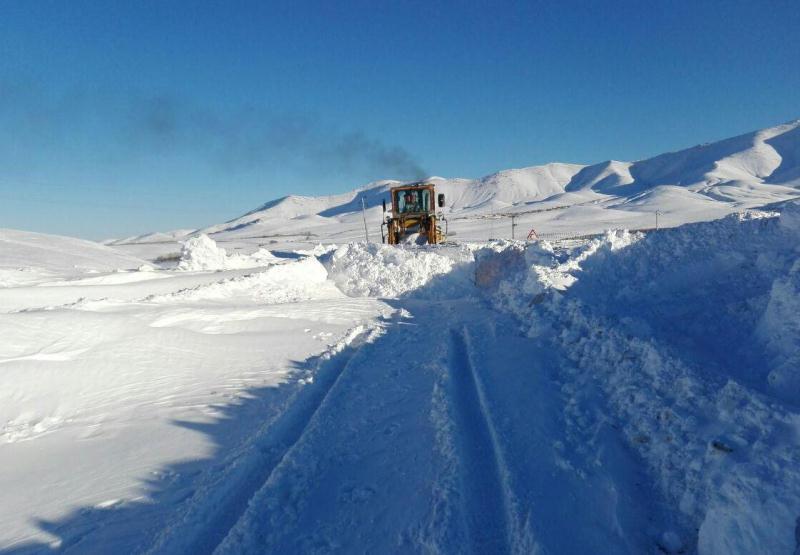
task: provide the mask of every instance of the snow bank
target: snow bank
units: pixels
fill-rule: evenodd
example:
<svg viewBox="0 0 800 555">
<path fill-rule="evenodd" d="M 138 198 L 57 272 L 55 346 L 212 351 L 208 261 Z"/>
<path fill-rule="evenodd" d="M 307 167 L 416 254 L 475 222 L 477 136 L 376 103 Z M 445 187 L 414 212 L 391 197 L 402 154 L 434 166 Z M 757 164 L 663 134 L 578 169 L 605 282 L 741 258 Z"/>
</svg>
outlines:
<svg viewBox="0 0 800 555">
<path fill-rule="evenodd" d="M 217 246 L 215 242 L 206 235 L 203 234 L 189 239 L 183 243 L 181 258 L 178 266 L 179 270 L 192 271 L 215 270 L 225 269 L 227 261 L 227 255 L 225 249 Z"/>
<path fill-rule="evenodd" d="M 642 233 L 632 233 L 627 230 L 609 230 L 600 238 L 580 244 L 569 252 L 562 247 L 556 247 L 548 241 L 538 241 L 533 243 L 513 242 L 498 242 L 493 245 L 475 250 L 476 282 L 497 306 L 524 319 L 530 315 L 530 306 L 541 303 L 549 293 L 565 290 L 577 281 L 576 272 L 581 270 L 582 263 L 591 257 L 624 248 L 642 239 Z M 521 297 L 528 299 L 522 303 Z"/>
<path fill-rule="evenodd" d="M 781 227 L 790 233 L 800 234 L 800 202 L 792 202 L 787 204 L 786 204 L 782 211 L 781 210 L 780 223 Z"/>
<path fill-rule="evenodd" d="M 649 474 L 668 506 L 676 507 L 676 530 L 662 531 L 690 552 L 696 549 L 701 555 L 739 553 L 792 553 L 796 546 L 795 531 L 800 503 L 800 416 L 794 408 L 800 387 L 800 306 L 798 205 L 789 205 L 780 219 L 769 213 L 735 215 L 716 222 L 688 225 L 643 236 L 614 232 L 569 253 L 546 244 L 512 249 L 512 254 L 482 252 L 479 257 L 505 256 L 515 261 L 510 275 L 485 284 L 497 306 L 516 315 L 530 335 L 548 339 L 566 357 L 560 371 L 567 388 L 576 383 L 594 384 L 603 395 L 609 417 L 646 464 Z"/>
<path fill-rule="evenodd" d="M 297 254 L 305 256 L 322 256 L 336 250 L 338 247 L 334 244 L 326 245 L 322 245 L 320 242 L 311 249 L 302 249 L 293 251 Z"/>
<path fill-rule="evenodd" d="M 216 242 L 205 234 L 201 234 L 182 243 L 183 247 L 178 269 L 185 271 L 210 271 L 248 268 L 262 266 L 278 260 L 271 252 L 265 249 L 260 249 L 253 254 L 247 255 L 236 253 L 228 255 L 224 248 L 217 246 Z"/>
<path fill-rule="evenodd" d="M 536 244 L 519 253 L 524 272 L 513 272 L 494 285 L 493 294 L 498 302 L 524 319 L 529 319 L 531 311 L 519 297 L 552 296 L 558 291 L 568 290 L 567 298 L 582 301 L 596 313 L 614 319 L 627 334 L 644 340 L 654 336 L 673 351 L 703 363 L 708 373 L 722 379 L 732 378 L 785 398 L 793 395 L 785 389 L 785 380 L 778 389 L 770 385 L 771 366 L 765 360 L 776 332 L 768 331 L 778 325 L 784 326 L 784 332 L 792 335 L 792 308 L 786 304 L 793 299 L 797 235 L 784 220 L 793 218 L 791 210 L 788 218 L 774 218 L 775 214 L 760 212 L 731 216 L 715 222 L 688 225 L 647 235 L 614 231 L 567 254 L 546 243 Z M 794 378 L 800 387 L 800 369 Z"/>
<path fill-rule="evenodd" d="M 240 296 L 245 296 L 265 304 L 289 303 L 318 298 L 335 296 L 336 288 L 328 284 L 328 273 L 324 266 L 315 258 L 306 258 L 290 262 L 271 265 L 262 271 L 254 273 L 221 280 L 214 283 L 186 289 L 165 295 L 152 296 L 145 300 L 150 302 L 165 303 L 225 300 Z"/>
<path fill-rule="evenodd" d="M 765 336 L 756 333 L 767 308 L 767 300 L 775 282 L 784 283 L 797 257 L 792 250 L 797 241 L 791 232 L 775 218 L 764 212 L 745 215 L 734 215 L 716 222 L 691 225 L 650 235 L 645 239 L 619 251 L 601 249 L 581 263 L 582 271 L 571 295 L 591 303 L 595 311 L 618 320 L 627 333 L 643 339 L 654 336 L 676 352 L 706 365 L 706 372 L 722 378 L 731 378 L 764 390 L 769 388 L 770 365 L 765 363 Z M 772 387 L 770 393 L 786 397 L 789 391 Z M 800 387 L 800 368 L 794 378 Z"/>
<path fill-rule="evenodd" d="M 350 296 L 395 297 L 414 292 L 421 295 L 449 296 L 463 292 L 464 287 L 471 287 L 471 270 L 467 270 L 466 265 L 473 260 L 471 253 L 465 249 L 423 248 L 408 248 L 376 244 L 352 243 L 335 250 L 325 261 L 331 278 L 344 293 Z M 435 278 L 460 270 L 458 274 L 434 283 Z M 426 291 L 420 291 L 424 286 Z"/>
<path fill-rule="evenodd" d="M 758 325 L 758 336 L 766 346 L 770 361 L 768 379 L 774 390 L 782 392 L 788 399 L 797 399 L 800 394 L 800 203 L 793 203 L 786 206 L 780 216 L 780 227 L 786 233 L 787 251 L 783 264 L 770 265 L 770 269 L 781 266 L 770 288 L 767 305 Z"/>
</svg>

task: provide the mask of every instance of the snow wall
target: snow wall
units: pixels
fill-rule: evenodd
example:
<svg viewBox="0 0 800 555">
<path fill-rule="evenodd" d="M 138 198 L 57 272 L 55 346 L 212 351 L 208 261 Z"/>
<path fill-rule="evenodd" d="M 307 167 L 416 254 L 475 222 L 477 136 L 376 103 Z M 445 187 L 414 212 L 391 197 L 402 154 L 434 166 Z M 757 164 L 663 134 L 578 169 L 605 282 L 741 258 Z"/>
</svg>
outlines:
<svg viewBox="0 0 800 555">
<path fill-rule="evenodd" d="M 606 399 L 612 421 L 642 459 L 675 515 L 676 544 L 702 555 L 740 553 L 795 553 L 800 508 L 800 417 L 794 410 L 800 387 L 800 204 L 789 204 L 778 219 L 775 214 L 754 213 L 642 235 L 616 231 L 571 251 L 544 243 L 476 251 L 476 280 L 496 308 L 514 314 L 527 334 L 552 341 L 566 358 L 558 378 L 566 384 L 594 383 Z"/>
</svg>

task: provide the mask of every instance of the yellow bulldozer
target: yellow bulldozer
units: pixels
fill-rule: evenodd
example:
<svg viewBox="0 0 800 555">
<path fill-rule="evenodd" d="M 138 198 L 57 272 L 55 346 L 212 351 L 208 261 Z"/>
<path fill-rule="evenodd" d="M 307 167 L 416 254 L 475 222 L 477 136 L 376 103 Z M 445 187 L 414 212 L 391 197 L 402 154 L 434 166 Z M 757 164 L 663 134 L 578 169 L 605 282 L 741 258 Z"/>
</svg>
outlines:
<svg viewBox="0 0 800 555">
<path fill-rule="evenodd" d="M 386 200 L 383 201 L 384 220 L 381 226 L 382 242 L 394 245 L 402 243 L 421 244 L 437 244 L 443 242 L 447 233 L 442 231 L 439 222 L 444 222 L 446 227 L 447 222 L 443 215 L 436 213 L 436 206 L 443 209 L 445 201 L 445 194 L 435 195 L 435 189 L 432 183 L 421 182 L 390 188 L 391 208 L 391 215 L 387 214 Z"/>
</svg>

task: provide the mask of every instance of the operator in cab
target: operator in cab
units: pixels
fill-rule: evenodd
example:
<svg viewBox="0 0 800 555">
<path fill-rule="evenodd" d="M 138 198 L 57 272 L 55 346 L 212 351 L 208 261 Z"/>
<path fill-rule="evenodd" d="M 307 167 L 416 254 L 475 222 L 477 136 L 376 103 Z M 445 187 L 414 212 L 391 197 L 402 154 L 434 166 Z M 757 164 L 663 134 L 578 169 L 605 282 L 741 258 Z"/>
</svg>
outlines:
<svg viewBox="0 0 800 555">
<path fill-rule="evenodd" d="M 413 213 L 422 211 L 422 207 L 418 201 L 418 196 L 412 191 L 406 191 L 404 196 L 404 200 L 403 213 Z"/>
</svg>

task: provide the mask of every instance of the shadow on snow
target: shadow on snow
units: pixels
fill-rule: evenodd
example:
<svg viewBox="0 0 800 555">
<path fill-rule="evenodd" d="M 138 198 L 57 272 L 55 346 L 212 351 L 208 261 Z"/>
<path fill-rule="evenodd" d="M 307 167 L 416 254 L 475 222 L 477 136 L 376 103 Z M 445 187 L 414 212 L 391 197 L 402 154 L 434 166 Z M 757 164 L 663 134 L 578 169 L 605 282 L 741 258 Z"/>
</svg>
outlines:
<svg viewBox="0 0 800 555">
<path fill-rule="evenodd" d="M 244 390 L 238 402 L 219 408 L 222 416 L 209 423 L 173 421 L 174 425 L 204 434 L 215 449 L 210 457 L 175 462 L 160 469 L 155 478 L 141 480 L 141 500 L 127 501 L 111 507 L 82 506 L 57 520 L 36 520 L 36 526 L 56 540 L 27 542 L 0 550 L 3 555 L 72 551 L 82 553 L 144 552 L 155 547 L 156 552 L 212 553 L 248 507 L 248 503 L 300 437 L 332 385 L 360 347 L 357 340 L 331 358 L 319 356 L 295 362 L 291 376 L 281 385 Z M 545 347 L 520 336 L 510 318 L 494 313 L 489 319 L 501 340 L 493 348 L 489 343 L 486 351 L 504 363 L 503 369 L 491 367 L 492 359 L 486 359 L 476 379 L 486 381 L 490 422 L 494 411 L 500 417 L 497 429 L 508 444 L 500 448 L 510 460 L 508 471 L 512 474 L 514 501 L 546 547 L 561 552 L 583 542 L 589 545 L 599 537 L 620 534 L 616 544 L 606 544 L 610 552 L 626 553 L 627 536 L 642 536 L 636 529 L 643 519 L 665 518 L 648 498 L 655 496 L 649 487 L 629 488 L 620 472 L 642 473 L 635 455 L 621 443 L 621 435 L 606 426 L 603 433 L 613 434 L 618 468 L 607 471 L 591 483 L 569 476 L 550 459 L 551 444 L 563 425 L 561 414 L 566 399 L 559 397 L 557 355 L 540 356 L 525 365 L 526 357 Z M 472 325 L 467 315 L 449 321 L 446 314 L 457 314 L 447 305 L 471 299 L 474 306 L 486 304 L 473 282 L 474 264 L 462 264 L 449 274 L 433 278 L 427 285 L 388 303 L 398 310 L 403 309 L 446 339 L 460 326 Z M 579 498 L 570 488 L 582 489 L 601 501 L 608 496 L 605 490 L 592 493 L 592 484 L 610 482 L 606 489 L 617 496 L 616 486 L 634 491 L 633 505 L 622 509 L 629 517 L 619 524 L 620 530 L 601 529 L 593 519 L 592 499 Z M 404 341 L 409 321 L 400 317 L 381 321 L 385 333 L 370 344 L 372 354 Z M 478 418 L 470 406 L 461 406 L 463 426 Z M 483 448 L 491 441 L 485 428 L 476 447 Z M 460 404 L 474 402 L 475 393 L 469 389 Z M 445 551 L 461 552 L 465 545 L 444 546 Z M 508 345 L 518 346 L 524 353 L 509 353 Z M 515 335 L 513 342 L 503 342 L 503 335 Z M 315 381 L 303 385 L 310 373 Z M 456 495 L 469 498 L 469 490 Z M 559 471 L 564 480 L 552 478 Z M 464 428 L 466 436 L 477 432 Z M 299 537 L 310 531 L 296 530 Z M 507 526 L 498 520 L 498 528 Z"/>
</svg>

